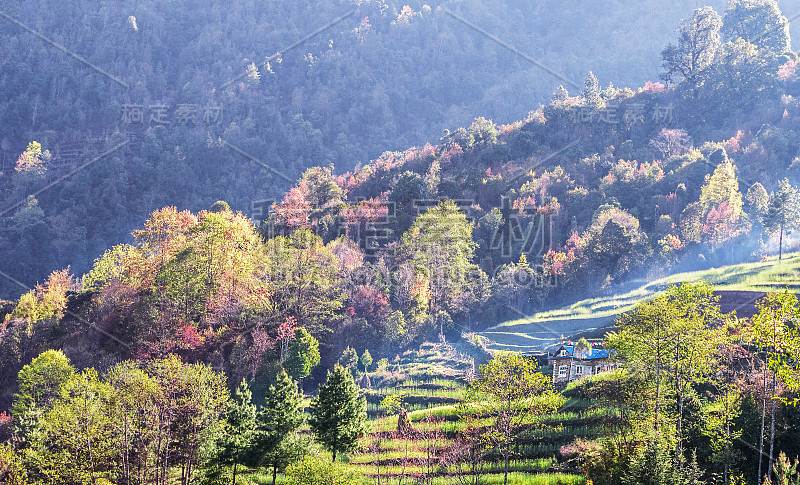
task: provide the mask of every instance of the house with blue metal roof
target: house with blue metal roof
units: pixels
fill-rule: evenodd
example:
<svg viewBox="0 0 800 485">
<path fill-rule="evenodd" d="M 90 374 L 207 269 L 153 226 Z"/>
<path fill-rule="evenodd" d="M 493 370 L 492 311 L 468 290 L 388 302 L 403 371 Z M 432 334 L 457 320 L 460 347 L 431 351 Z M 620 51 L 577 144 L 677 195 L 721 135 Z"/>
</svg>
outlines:
<svg viewBox="0 0 800 485">
<path fill-rule="evenodd" d="M 547 360 L 553 367 L 553 383 L 558 384 L 565 384 L 587 375 L 594 375 L 618 367 L 618 363 L 613 361 L 611 351 L 601 348 L 585 347 L 570 345 L 563 345 Z"/>
</svg>

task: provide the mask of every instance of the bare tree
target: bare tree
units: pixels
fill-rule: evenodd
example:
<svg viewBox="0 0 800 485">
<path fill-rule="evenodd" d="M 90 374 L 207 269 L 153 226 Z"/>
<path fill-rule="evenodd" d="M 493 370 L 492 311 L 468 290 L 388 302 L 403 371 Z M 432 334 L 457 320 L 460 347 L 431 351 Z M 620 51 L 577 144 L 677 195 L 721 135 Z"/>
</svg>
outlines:
<svg viewBox="0 0 800 485">
<path fill-rule="evenodd" d="M 649 146 L 659 153 L 664 160 L 672 156 L 679 156 L 689 152 L 692 148 L 692 141 L 685 129 L 673 129 L 663 128 L 656 137 L 649 142 Z"/>
</svg>

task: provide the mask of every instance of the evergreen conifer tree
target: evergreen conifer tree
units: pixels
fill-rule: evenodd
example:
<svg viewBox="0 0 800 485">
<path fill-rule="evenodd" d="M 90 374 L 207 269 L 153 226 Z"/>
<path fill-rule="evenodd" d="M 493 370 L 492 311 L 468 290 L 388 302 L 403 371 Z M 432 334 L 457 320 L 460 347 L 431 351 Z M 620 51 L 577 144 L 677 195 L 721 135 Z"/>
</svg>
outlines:
<svg viewBox="0 0 800 485">
<path fill-rule="evenodd" d="M 221 436 L 218 440 L 218 463 L 225 465 L 232 466 L 232 484 L 235 485 L 238 465 L 246 463 L 247 452 L 253 440 L 256 424 L 256 407 L 251 403 L 252 394 L 246 382 L 243 378 L 229 402 L 222 425 L 223 431 Z"/>
<path fill-rule="evenodd" d="M 356 447 L 358 438 L 365 433 L 366 411 L 366 398 L 359 396 L 359 391 L 349 371 L 343 367 L 337 364 L 334 368 L 333 372 L 329 372 L 326 382 L 320 387 L 318 396 L 312 402 L 310 425 L 316 437 L 332 454 L 333 462 L 338 452 L 347 453 L 353 451 Z"/>
</svg>

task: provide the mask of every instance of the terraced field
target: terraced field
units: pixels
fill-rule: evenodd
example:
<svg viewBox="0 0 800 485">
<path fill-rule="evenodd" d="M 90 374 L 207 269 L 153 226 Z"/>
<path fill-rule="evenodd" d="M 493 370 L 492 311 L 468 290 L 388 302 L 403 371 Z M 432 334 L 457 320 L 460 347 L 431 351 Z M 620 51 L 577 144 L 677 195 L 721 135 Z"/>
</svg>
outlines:
<svg viewBox="0 0 800 485">
<path fill-rule="evenodd" d="M 527 352 L 541 351 L 552 347 L 565 339 L 580 336 L 599 338 L 612 326 L 617 315 L 631 309 L 640 301 L 654 296 L 672 284 L 705 281 L 714 285 L 719 292 L 723 311 L 736 311 L 739 316 L 752 314 L 755 301 L 766 292 L 786 289 L 795 290 L 800 289 L 800 253 L 789 253 L 779 262 L 777 257 L 770 257 L 763 261 L 733 265 L 699 271 L 680 273 L 645 283 L 627 292 L 579 301 L 569 306 L 502 323 L 479 333 L 489 341 L 488 348 L 492 350 L 509 350 Z"/>
<path fill-rule="evenodd" d="M 349 458 L 349 465 L 366 475 L 365 483 L 401 483 L 425 483 L 442 484 L 459 483 L 456 477 L 467 470 L 442 464 L 441 457 L 452 447 L 459 432 L 467 426 L 459 417 L 458 412 L 472 372 L 472 359 L 468 356 L 438 345 L 426 344 L 417 352 L 408 352 L 384 370 L 369 374 L 372 388 L 365 391 L 368 400 L 371 431 L 363 442 L 362 452 Z M 539 485 L 571 485 L 584 483 L 585 479 L 574 470 L 565 469 L 558 459 L 560 447 L 570 442 L 577 436 L 592 438 L 603 432 L 598 420 L 602 412 L 588 409 L 588 403 L 570 398 L 559 413 L 546 418 L 553 429 L 531 431 L 520 441 L 517 459 L 512 462 L 509 483 Z M 398 416 L 389 416 L 379 407 L 380 399 L 393 394 L 403 394 L 412 429 L 398 433 Z M 487 484 L 502 483 L 502 464 L 497 456 L 490 456 L 479 468 L 479 472 Z M 472 426 L 487 426 L 490 422 L 488 418 L 473 417 Z"/>
<path fill-rule="evenodd" d="M 363 484 L 430 484 L 439 485 L 469 483 L 465 479 L 478 474 L 484 484 L 493 485 L 503 483 L 502 462 L 499 455 L 489 452 L 475 469 L 447 462 L 446 457 L 453 449 L 463 445 L 456 441 L 460 432 L 469 425 L 479 428 L 491 425 L 492 419 L 471 414 L 461 405 L 473 372 L 473 357 L 449 346 L 426 343 L 417 351 L 408 351 L 397 357 L 386 366 L 359 379 L 365 394 L 368 400 L 369 432 L 360 442 L 360 451 L 345 459 L 346 467 L 354 469 L 363 476 Z M 542 419 L 531 418 L 531 424 L 541 425 L 522 433 L 515 448 L 516 455 L 510 464 L 509 483 L 517 485 L 583 485 L 586 481 L 580 472 L 564 461 L 559 450 L 579 437 L 589 440 L 598 438 L 606 432 L 603 423 L 610 415 L 610 410 L 592 408 L 589 401 L 579 398 L 580 394 L 575 392 L 577 381 L 563 391 L 567 401 L 557 412 Z M 410 427 L 398 433 L 398 415 L 389 415 L 378 405 L 385 396 L 403 394 Z M 271 474 L 253 471 L 242 473 L 242 483 L 265 485 L 272 482 Z M 277 483 L 284 484 L 285 478 L 279 473 Z M 459 412 L 470 416 L 468 420 L 461 419 Z M 540 371 L 547 374 L 551 369 L 543 366 Z"/>
</svg>

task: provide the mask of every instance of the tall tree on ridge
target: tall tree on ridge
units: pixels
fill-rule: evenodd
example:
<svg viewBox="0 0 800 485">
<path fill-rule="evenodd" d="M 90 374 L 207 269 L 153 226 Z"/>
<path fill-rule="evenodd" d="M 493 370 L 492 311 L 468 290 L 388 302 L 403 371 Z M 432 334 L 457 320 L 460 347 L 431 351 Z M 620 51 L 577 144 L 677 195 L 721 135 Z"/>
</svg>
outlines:
<svg viewBox="0 0 800 485">
<path fill-rule="evenodd" d="M 677 74 L 694 86 L 698 83 L 698 77 L 701 72 L 711 65 L 720 44 L 720 37 L 719 32 L 723 24 L 722 19 L 711 7 L 707 6 L 695 10 L 691 19 L 687 21 L 683 20 L 677 31 L 679 35 L 677 45 L 670 44 L 663 50 L 661 54 L 665 71 L 661 78 L 667 81 L 672 81 Z"/>
</svg>

